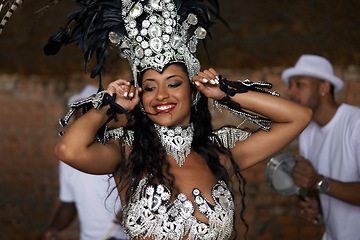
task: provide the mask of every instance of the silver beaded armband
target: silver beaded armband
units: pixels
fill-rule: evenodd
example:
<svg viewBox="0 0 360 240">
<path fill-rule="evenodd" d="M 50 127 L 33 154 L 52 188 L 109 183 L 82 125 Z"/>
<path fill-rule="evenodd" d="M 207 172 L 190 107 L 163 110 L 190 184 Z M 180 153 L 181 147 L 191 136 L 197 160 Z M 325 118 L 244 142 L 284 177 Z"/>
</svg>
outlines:
<svg viewBox="0 0 360 240">
<path fill-rule="evenodd" d="M 252 82 L 247 79 L 243 81 L 237 80 L 239 81 L 230 81 L 220 75 L 219 78 L 220 85 L 219 88 L 225 93 L 225 97 L 219 100 L 214 100 L 214 106 L 220 113 L 224 107 L 229 110 L 229 112 L 237 116 L 242 117 L 246 120 L 251 122 L 255 124 L 265 131 L 269 131 L 271 129 L 268 125 L 273 121 L 257 114 L 246 111 L 241 107 L 239 103 L 233 101 L 230 97 L 236 95 L 234 94 L 242 93 L 250 91 L 253 91 L 270 94 L 275 96 L 279 96 L 278 93 L 265 90 L 263 89 L 270 89 L 272 86 L 272 84 L 268 82 Z"/>
<path fill-rule="evenodd" d="M 237 109 L 233 109 L 226 105 L 220 103 L 216 100 L 214 100 L 213 103 L 215 109 L 217 109 L 217 111 L 222 112 L 223 109 L 227 109 L 230 113 L 238 117 L 243 117 L 244 119 L 244 121 L 248 121 L 256 125 L 265 131 L 269 131 L 270 129 L 269 124 L 273 122 L 272 121 L 268 119 L 252 113 L 247 112 L 242 109 L 236 110 Z"/>
</svg>

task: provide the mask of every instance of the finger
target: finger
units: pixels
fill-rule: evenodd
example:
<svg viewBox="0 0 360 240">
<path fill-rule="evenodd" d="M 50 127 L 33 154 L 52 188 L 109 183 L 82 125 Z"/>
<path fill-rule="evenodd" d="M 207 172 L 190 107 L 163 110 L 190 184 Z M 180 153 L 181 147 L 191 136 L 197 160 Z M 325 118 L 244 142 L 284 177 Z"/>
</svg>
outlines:
<svg viewBox="0 0 360 240">
<path fill-rule="evenodd" d="M 135 87 L 134 86 L 130 86 L 128 90 L 128 96 L 129 98 L 133 98 L 135 94 Z"/>
<path fill-rule="evenodd" d="M 193 77 L 193 81 L 196 88 L 200 91 L 201 91 L 205 89 L 205 87 L 202 81 L 200 80 L 194 80 L 194 79 Z"/>
<path fill-rule="evenodd" d="M 205 83 L 209 83 L 209 82 L 211 79 L 211 77 L 204 72 L 199 72 L 198 76 L 200 77 L 200 82 Z"/>
<path fill-rule="evenodd" d="M 219 74 L 212 68 L 209 69 L 209 70 L 213 75 L 218 76 Z"/>
<path fill-rule="evenodd" d="M 298 210 L 304 210 L 308 208 L 310 208 L 310 206 L 309 202 L 306 201 L 306 196 L 304 199 L 305 201 L 299 201 L 297 205 Z"/>
<path fill-rule="evenodd" d="M 209 69 L 209 70 L 215 77 L 216 84 L 220 84 L 219 74 L 212 68 Z"/>
<path fill-rule="evenodd" d="M 297 154 L 295 154 L 295 158 L 299 161 L 300 161 L 304 159 L 301 155 Z"/>
<path fill-rule="evenodd" d="M 117 93 L 125 97 L 125 98 L 132 97 L 132 96 L 129 96 L 132 90 L 130 90 L 134 87 L 128 82 L 119 81 L 115 84 L 117 85 L 116 91 L 117 89 Z M 135 93 L 131 94 L 133 95 Z"/>
<path fill-rule="evenodd" d="M 205 78 L 203 74 L 200 75 L 202 76 L 199 75 L 200 73 L 198 75 L 193 77 L 192 79 L 195 85 L 196 82 L 201 83 L 207 83 L 208 81 L 209 80 Z"/>
<path fill-rule="evenodd" d="M 134 94 L 134 96 L 131 101 L 136 104 L 140 101 L 139 90 L 139 88 L 136 88 Z"/>
<path fill-rule="evenodd" d="M 128 81 L 124 79 L 118 79 L 114 81 L 115 84 L 120 85 L 130 85 L 132 84 Z"/>
<path fill-rule="evenodd" d="M 293 178 L 293 180 L 296 184 L 303 183 L 308 181 L 308 178 L 301 173 L 297 172 L 293 172 L 292 174 Z"/>
<path fill-rule="evenodd" d="M 302 218 L 304 219 L 308 219 L 307 218 L 304 213 L 306 212 L 300 210 L 300 211 L 297 212 L 297 215 Z"/>
<path fill-rule="evenodd" d="M 210 84 L 215 85 L 213 84 L 218 84 L 218 80 L 216 79 L 216 75 L 214 75 L 211 71 L 207 70 L 205 70 L 204 73 L 208 76 L 210 77 L 209 82 Z"/>
<path fill-rule="evenodd" d="M 320 220 L 320 218 L 312 218 L 311 220 L 311 218 L 308 220 L 314 224 L 318 224 Z"/>
<path fill-rule="evenodd" d="M 194 81 L 194 85 L 196 86 L 197 90 L 198 90 L 203 93 L 206 97 L 209 97 L 208 93 L 208 89 L 205 87 L 203 83 L 198 81 Z"/>
<path fill-rule="evenodd" d="M 298 215 L 304 218 L 305 218 L 305 212 L 302 208 L 301 210 L 298 210 Z"/>
</svg>

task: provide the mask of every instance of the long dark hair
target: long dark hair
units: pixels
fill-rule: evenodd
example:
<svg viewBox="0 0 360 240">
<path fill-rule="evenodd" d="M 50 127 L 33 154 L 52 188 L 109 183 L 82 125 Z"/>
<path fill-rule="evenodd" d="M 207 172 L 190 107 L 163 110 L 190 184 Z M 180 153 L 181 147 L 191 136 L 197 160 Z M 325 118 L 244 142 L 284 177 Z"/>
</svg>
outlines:
<svg viewBox="0 0 360 240">
<path fill-rule="evenodd" d="M 138 104 L 132 112 L 133 120 L 128 128 L 134 131 L 134 140 L 132 144 L 132 149 L 129 156 L 125 156 L 124 146 L 121 153 L 124 160 L 119 167 L 118 174 L 121 184 L 121 189 L 127 187 L 126 196 L 126 203 L 129 199 L 133 195 L 141 179 L 147 174 L 150 184 L 156 184 L 160 183 L 169 186 L 171 190 L 178 190 L 174 183 L 174 176 L 170 171 L 166 153 L 157 135 L 153 122 L 148 116 L 143 113 Z M 246 182 L 241 173 L 229 150 L 218 144 L 210 140 L 211 136 L 216 138 L 212 131 L 211 116 L 208 106 L 208 99 L 201 93 L 201 97 L 197 105 L 191 107 L 191 116 L 190 120 L 194 125 L 194 136 L 192 146 L 193 150 L 202 156 L 206 161 L 209 167 L 218 180 L 223 180 L 229 185 L 231 181 L 230 176 L 226 168 L 220 162 L 219 154 L 226 154 L 230 160 L 234 170 L 238 183 L 238 190 L 242 197 L 242 207 L 240 215 L 241 220 L 245 224 L 247 233 L 248 226 L 243 216 L 245 208 L 244 197 L 245 199 L 245 188 Z M 180 63 L 172 63 L 181 67 L 185 73 L 187 72 L 184 64 Z M 191 84 L 192 91 L 196 91 L 195 87 Z M 143 73 L 137 78 L 141 81 Z"/>
</svg>

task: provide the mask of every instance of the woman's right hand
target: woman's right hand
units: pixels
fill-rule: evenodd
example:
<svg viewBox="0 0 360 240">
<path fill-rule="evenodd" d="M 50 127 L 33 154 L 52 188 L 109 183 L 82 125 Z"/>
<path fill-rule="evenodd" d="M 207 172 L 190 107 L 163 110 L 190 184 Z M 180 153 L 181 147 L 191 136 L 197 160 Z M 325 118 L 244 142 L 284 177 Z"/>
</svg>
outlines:
<svg viewBox="0 0 360 240">
<path fill-rule="evenodd" d="M 116 98 L 115 102 L 121 106 L 127 111 L 129 111 L 133 110 L 140 100 L 139 94 L 142 90 L 140 87 L 136 88 L 129 82 L 123 79 L 119 79 L 114 81 L 109 84 L 106 90 L 112 96 L 115 92 L 116 94 Z"/>
</svg>

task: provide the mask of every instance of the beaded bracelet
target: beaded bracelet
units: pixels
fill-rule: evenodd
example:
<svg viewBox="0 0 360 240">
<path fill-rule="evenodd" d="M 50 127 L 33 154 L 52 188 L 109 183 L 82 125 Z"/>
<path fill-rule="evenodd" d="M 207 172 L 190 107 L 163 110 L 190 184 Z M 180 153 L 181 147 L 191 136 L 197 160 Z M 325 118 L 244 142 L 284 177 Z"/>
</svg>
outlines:
<svg viewBox="0 0 360 240">
<path fill-rule="evenodd" d="M 96 140 L 102 143 L 106 142 L 105 141 L 105 135 L 107 128 L 107 124 L 112 120 L 118 121 L 117 114 L 125 114 L 128 120 L 132 119 L 127 111 L 121 106 L 115 102 L 116 96 L 116 92 L 112 96 L 106 91 L 104 90 L 92 95 L 85 99 L 80 100 L 69 104 L 68 105 L 70 109 L 64 118 L 58 120 L 61 127 L 65 127 L 68 123 L 70 119 L 77 110 L 81 109 L 83 115 L 92 108 L 96 109 L 100 109 L 101 107 L 109 105 L 110 106 L 106 113 L 106 114 L 111 116 L 109 118 L 106 122 L 98 131 L 96 136 Z M 62 136 L 65 132 L 60 132 L 59 135 Z"/>
<path fill-rule="evenodd" d="M 246 111 L 242 108 L 240 104 L 232 100 L 230 97 L 238 93 L 244 93 L 249 91 L 253 91 L 265 93 L 277 96 L 279 96 L 279 94 L 275 92 L 271 92 L 263 89 L 271 89 L 272 84 L 268 82 L 252 82 L 247 79 L 243 81 L 230 81 L 220 75 L 219 77 L 220 89 L 225 93 L 225 97 L 219 100 L 214 100 L 214 105 L 220 112 L 224 108 L 228 109 L 230 113 L 231 113 L 237 116 L 242 117 L 260 127 L 262 130 L 269 131 L 271 127 L 266 126 L 272 122 L 272 121 L 266 118 Z"/>
</svg>

